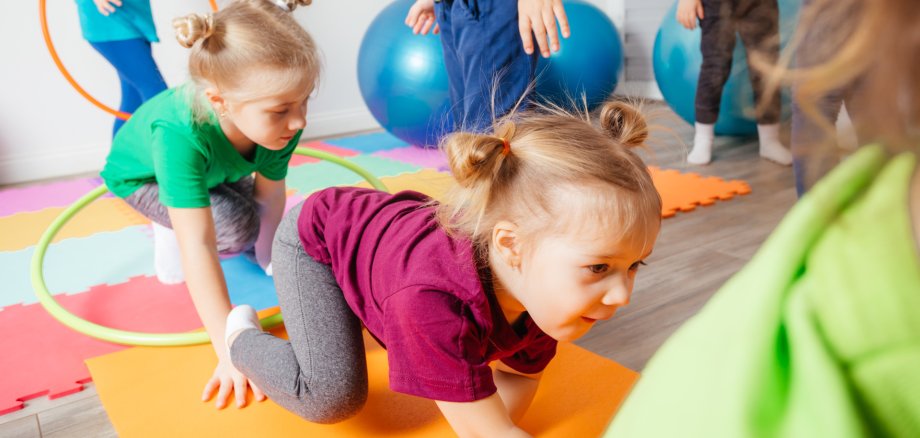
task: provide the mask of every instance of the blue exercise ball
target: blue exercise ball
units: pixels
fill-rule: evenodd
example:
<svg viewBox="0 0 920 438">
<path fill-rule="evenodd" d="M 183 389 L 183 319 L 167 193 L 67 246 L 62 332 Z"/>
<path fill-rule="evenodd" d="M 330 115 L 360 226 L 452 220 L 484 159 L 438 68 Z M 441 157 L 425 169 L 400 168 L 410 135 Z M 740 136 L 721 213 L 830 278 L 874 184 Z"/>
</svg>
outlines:
<svg viewBox="0 0 920 438">
<path fill-rule="evenodd" d="M 439 138 L 450 125 L 447 118 L 450 103 L 447 73 L 444 66 L 442 46 L 438 35 L 414 35 L 409 27 L 403 23 L 413 0 L 399 0 L 385 7 L 372 22 L 361 43 L 358 58 L 358 82 L 363 99 L 374 117 L 388 132 L 411 144 L 421 146 L 436 145 Z"/>
<path fill-rule="evenodd" d="M 571 30 L 570 38 L 562 38 L 560 29 L 560 50 L 551 54 L 549 58 L 540 57 L 537 68 L 536 94 L 542 98 L 563 106 L 568 107 L 573 98 L 579 106 L 584 95 L 590 107 L 593 108 L 605 101 L 612 93 L 616 87 L 623 62 L 623 49 L 618 30 L 605 13 L 592 4 L 579 0 L 564 1 L 564 6 Z"/>
<path fill-rule="evenodd" d="M 685 28 L 675 19 L 677 4 L 675 3 L 667 12 L 655 39 L 653 51 L 653 65 L 656 81 L 665 101 L 679 116 L 692 125 L 695 121 L 695 98 L 698 79 L 702 63 L 702 55 L 700 49 L 701 31 L 698 26 L 692 31 Z M 715 128 L 716 133 L 722 135 L 747 135 L 756 133 L 756 124 L 754 98 L 744 47 L 737 35 L 730 75 L 723 90 L 719 116 Z M 800 0 L 779 0 L 781 47 L 786 45 L 795 28 L 800 4 Z M 788 97 L 784 96 L 784 101 L 788 101 Z"/>
</svg>

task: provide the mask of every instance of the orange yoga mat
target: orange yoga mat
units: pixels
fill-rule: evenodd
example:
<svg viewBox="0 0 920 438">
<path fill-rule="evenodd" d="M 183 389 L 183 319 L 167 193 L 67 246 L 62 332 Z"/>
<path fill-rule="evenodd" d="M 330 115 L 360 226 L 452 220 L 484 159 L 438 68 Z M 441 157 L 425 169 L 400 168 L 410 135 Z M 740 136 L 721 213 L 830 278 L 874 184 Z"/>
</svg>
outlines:
<svg viewBox="0 0 920 438">
<path fill-rule="evenodd" d="M 430 437 L 455 436 L 432 401 L 396 393 L 388 389 L 386 352 L 366 336 L 370 388 L 368 402 L 359 415 L 344 422 L 332 425 L 313 424 L 290 413 L 270 401 L 254 402 L 241 410 L 233 406 L 217 411 L 213 402 L 205 403 L 199 400 L 203 385 L 212 372 L 216 360 L 210 346 L 161 348 L 137 347 L 91 359 L 87 362 L 101 400 L 118 435 L 123 438 L 212 436 L 219 437 Z M 543 437 L 595 437 L 601 434 L 638 376 L 636 372 L 571 344 L 560 344 L 558 354 L 547 369 L 533 404 L 520 426 L 531 433 Z M 275 334 L 285 335 L 282 329 Z"/>
<path fill-rule="evenodd" d="M 673 217 L 678 212 L 690 212 L 698 206 L 710 206 L 717 200 L 728 200 L 737 195 L 745 195 L 751 192 L 750 186 L 743 181 L 733 180 L 727 181 L 717 177 L 707 177 L 694 173 L 682 173 L 675 170 L 650 167 L 649 169 L 654 183 L 662 198 L 662 217 Z M 436 171 L 432 169 L 424 169 L 418 172 L 405 174 L 393 177 L 385 177 L 380 180 L 394 193 L 403 190 L 413 190 L 422 192 L 436 199 L 440 199 L 453 181 L 450 174 Z M 370 187 L 368 183 L 361 183 L 357 186 Z"/>
</svg>

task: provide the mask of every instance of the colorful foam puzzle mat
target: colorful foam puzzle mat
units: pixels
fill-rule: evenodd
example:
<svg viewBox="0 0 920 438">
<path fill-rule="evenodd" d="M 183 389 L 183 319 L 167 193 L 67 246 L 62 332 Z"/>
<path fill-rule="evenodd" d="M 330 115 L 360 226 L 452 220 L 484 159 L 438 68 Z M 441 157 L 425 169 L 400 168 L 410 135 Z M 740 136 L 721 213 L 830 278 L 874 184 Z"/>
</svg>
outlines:
<svg viewBox="0 0 920 438">
<path fill-rule="evenodd" d="M 355 417 L 334 425 L 314 424 L 297 417 L 270 401 L 253 402 L 251 390 L 248 395 L 249 405 L 241 410 L 234 406 L 217 411 L 212 402 L 206 403 L 200 400 L 201 389 L 215 366 L 215 358 L 209 346 L 159 348 L 134 348 L 87 360 L 102 403 L 118 435 L 124 437 L 203 436 L 396 437 L 428 437 L 455 436 L 432 401 L 393 392 L 388 389 L 386 351 L 365 335 L 369 376 L 369 397 L 364 409 Z M 638 377 L 638 373 L 574 345 L 565 343 L 559 345 L 557 356 L 546 369 L 533 404 L 520 424 L 524 429 L 540 437 L 584 437 L 599 436 Z M 283 328 L 274 333 L 283 337 Z"/>
<path fill-rule="evenodd" d="M 22 408 L 23 401 L 42 396 L 56 397 L 79 390 L 91 377 L 83 361 L 103 354 L 125 350 L 125 347 L 90 339 L 69 330 L 48 316 L 35 300 L 27 269 L 39 236 L 62 210 L 102 182 L 97 176 L 0 190 L 0 277 L 4 281 L 0 291 L 0 373 L 0 414 Z M 65 306 L 93 322 L 116 324 L 134 313 L 123 309 L 142 309 L 152 320 L 132 318 L 123 321 L 139 324 L 127 328 L 158 332 L 186 330 L 201 326 L 184 286 L 165 286 L 152 277 L 152 242 L 148 221 L 119 199 L 107 196 L 92 203 L 64 228 L 47 253 L 45 263 L 46 280 L 50 289 Z M 304 144 L 345 158 L 359 164 L 378 176 L 391 191 L 416 190 L 440 198 L 452 182 L 441 151 L 412 147 L 384 132 Z M 663 216 L 667 217 L 751 191 L 747 184 L 652 167 L 653 178 L 663 197 Z M 336 185 L 366 185 L 358 176 L 336 166 L 307 157 L 295 156 L 290 163 L 288 209 L 315 190 Z M 221 260 L 231 297 L 235 304 L 246 303 L 262 309 L 277 305 L 272 279 L 243 256 Z"/>
</svg>

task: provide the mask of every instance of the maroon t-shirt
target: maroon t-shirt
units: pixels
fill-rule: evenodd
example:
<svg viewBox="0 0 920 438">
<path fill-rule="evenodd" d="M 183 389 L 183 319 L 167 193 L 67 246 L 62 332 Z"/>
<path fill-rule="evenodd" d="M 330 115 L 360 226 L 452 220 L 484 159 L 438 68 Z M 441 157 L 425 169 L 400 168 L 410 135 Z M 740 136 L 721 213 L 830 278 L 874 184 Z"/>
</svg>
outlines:
<svg viewBox="0 0 920 438">
<path fill-rule="evenodd" d="M 311 195 L 305 202 L 298 221 L 300 237 L 306 252 L 319 262 L 330 265 L 349 305 L 373 336 L 383 344 L 388 353 L 390 386 L 395 391 L 437 400 L 459 402 L 476 401 L 496 392 L 489 363 L 497 359 L 523 374 L 541 372 L 556 353 L 556 341 L 541 331 L 526 313 L 513 324 L 507 323 L 491 289 L 488 269 L 477 266 L 473 248 L 468 240 L 451 238 L 435 221 L 433 208 L 423 206 L 430 199 L 421 193 L 406 191 L 393 195 L 368 189 L 343 187 L 326 189 Z"/>
</svg>

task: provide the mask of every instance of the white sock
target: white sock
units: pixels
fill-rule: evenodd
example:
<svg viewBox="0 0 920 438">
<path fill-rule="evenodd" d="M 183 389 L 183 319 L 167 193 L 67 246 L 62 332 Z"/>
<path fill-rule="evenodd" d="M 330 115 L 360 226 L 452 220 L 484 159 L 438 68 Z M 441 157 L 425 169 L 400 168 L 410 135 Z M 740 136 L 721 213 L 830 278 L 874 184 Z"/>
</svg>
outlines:
<svg viewBox="0 0 920 438">
<path fill-rule="evenodd" d="M 240 305 L 235 307 L 229 312 L 226 320 L 225 335 L 225 343 L 229 352 L 231 344 L 231 339 L 237 334 L 245 330 L 252 329 L 261 331 L 261 327 L 257 313 L 250 305 Z"/>
<path fill-rule="evenodd" d="M 177 239 L 173 230 L 152 221 L 154 240 L 155 273 L 159 281 L 165 284 L 177 284 L 184 282 L 184 274 L 181 263 L 181 255 Z"/>
<path fill-rule="evenodd" d="M 714 140 L 714 124 L 704 124 L 697 122 L 695 125 L 695 131 L 693 147 L 687 158 L 688 163 L 693 164 L 708 164 L 711 160 L 712 147 Z"/>
<path fill-rule="evenodd" d="M 766 159 L 787 166 L 792 164 L 792 153 L 782 143 L 779 138 L 779 124 L 773 124 L 767 125 L 757 124 L 760 147 L 760 155 Z"/>
</svg>

